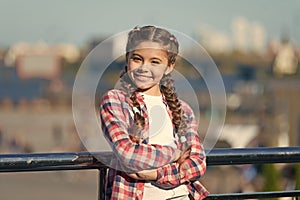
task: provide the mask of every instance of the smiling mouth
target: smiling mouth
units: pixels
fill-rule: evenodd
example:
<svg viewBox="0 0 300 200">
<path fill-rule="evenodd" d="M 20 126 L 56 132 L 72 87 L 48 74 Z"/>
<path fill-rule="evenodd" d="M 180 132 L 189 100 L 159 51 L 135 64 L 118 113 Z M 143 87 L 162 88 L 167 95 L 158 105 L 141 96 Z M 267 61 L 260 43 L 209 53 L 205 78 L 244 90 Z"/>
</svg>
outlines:
<svg viewBox="0 0 300 200">
<path fill-rule="evenodd" d="M 148 79 L 152 78 L 152 76 L 148 76 L 140 74 L 134 74 L 134 77 L 137 79 Z"/>
</svg>

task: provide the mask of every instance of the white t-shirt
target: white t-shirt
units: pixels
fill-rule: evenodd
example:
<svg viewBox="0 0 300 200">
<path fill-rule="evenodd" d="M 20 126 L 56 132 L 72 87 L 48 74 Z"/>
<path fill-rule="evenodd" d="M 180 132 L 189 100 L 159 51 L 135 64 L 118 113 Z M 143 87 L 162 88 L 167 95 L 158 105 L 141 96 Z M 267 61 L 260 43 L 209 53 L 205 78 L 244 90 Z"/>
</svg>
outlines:
<svg viewBox="0 0 300 200">
<path fill-rule="evenodd" d="M 163 102 L 162 96 L 153 96 L 145 94 L 142 94 L 145 103 L 149 114 L 149 143 L 152 144 L 168 145 L 172 146 L 176 148 L 176 145 L 174 141 L 173 130 L 173 126 L 165 104 Z M 144 193 L 143 200 L 164 200 L 168 198 L 177 197 L 176 200 L 183 200 L 188 199 L 188 190 L 186 185 L 181 185 L 173 189 L 166 190 L 156 187 L 149 182 L 145 184 L 144 189 Z"/>
<path fill-rule="evenodd" d="M 149 143 L 153 144 L 168 145 L 175 147 L 173 132 L 173 127 L 172 122 L 166 108 L 166 105 L 163 103 L 162 96 L 154 96 L 143 94 L 142 94 L 145 104 L 146 104 L 149 115 Z"/>
</svg>

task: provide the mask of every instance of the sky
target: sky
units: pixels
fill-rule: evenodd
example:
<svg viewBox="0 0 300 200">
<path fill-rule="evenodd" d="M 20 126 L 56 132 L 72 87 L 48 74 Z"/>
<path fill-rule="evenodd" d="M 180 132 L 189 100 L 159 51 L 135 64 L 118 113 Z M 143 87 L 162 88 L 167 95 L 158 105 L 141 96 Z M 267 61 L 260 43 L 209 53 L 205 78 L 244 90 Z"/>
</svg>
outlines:
<svg viewBox="0 0 300 200">
<path fill-rule="evenodd" d="M 150 24 L 169 28 L 183 33 L 193 37 L 198 33 L 201 27 L 211 27 L 228 35 L 232 35 L 232 21 L 235 17 L 242 16 L 246 18 L 249 22 L 258 22 L 265 28 L 268 39 L 273 38 L 280 38 L 281 35 L 285 34 L 289 35 L 296 44 L 300 44 L 300 0 L 225 0 L 221 1 L 217 0 L 191 0 L 187 1 L 177 0 L 150 0 L 146 1 L 136 0 L 122 1 L 112 0 L 108 1 L 92 0 L 67 0 L 63 1 L 59 0 L 53 0 L 49 1 L 43 0 L 0 0 L 0 46 L 8 46 L 20 42 L 27 42 L 32 43 L 40 41 L 51 43 L 72 43 L 78 45 L 83 45 L 88 42 L 91 38 L 100 37 L 109 37 L 119 32 L 127 30 L 139 25 L 146 25 Z"/>
</svg>

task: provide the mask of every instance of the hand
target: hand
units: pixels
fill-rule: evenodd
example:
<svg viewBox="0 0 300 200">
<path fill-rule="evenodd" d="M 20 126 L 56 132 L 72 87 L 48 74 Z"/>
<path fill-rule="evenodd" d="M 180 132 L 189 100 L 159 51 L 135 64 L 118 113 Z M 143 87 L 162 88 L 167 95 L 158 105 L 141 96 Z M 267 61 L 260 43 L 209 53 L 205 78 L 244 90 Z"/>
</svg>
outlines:
<svg viewBox="0 0 300 200">
<path fill-rule="evenodd" d="M 186 159 L 189 157 L 191 151 L 191 147 L 189 147 L 183 151 L 176 149 L 175 150 L 175 161 L 180 164 Z"/>
<path fill-rule="evenodd" d="M 188 163 L 186 159 L 184 162 L 183 160 L 183 162 L 179 164 L 179 171 L 178 169 L 180 177 L 182 179 L 186 176 L 188 175 L 190 167 L 189 162 Z"/>
<path fill-rule="evenodd" d="M 136 144 L 141 143 L 140 139 L 134 136 L 130 135 L 129 136 L 129 137 L 133 143 L 138 143 Z"/>
<path fill-rule="evenodd" d="M 181 154 L 177 161 L 177 162 L 180 166 L 190 155 L 191 151 L 191 147 L 190 147 L 185 150 L 186 151 L 181 152 Z"/>
<path fill-rule="evenodd" d="M 186 170 L 190 167 L 188 163 L 184 161 L 186 161 L 189 157 L 191 152 L 191 146 L 189 147 L 185 150 L 177 161 L 177 162 L 179 165 L 179 171 L 180 177 L 181 179 L 185 177 L 186 173 Z"/>
</svg>

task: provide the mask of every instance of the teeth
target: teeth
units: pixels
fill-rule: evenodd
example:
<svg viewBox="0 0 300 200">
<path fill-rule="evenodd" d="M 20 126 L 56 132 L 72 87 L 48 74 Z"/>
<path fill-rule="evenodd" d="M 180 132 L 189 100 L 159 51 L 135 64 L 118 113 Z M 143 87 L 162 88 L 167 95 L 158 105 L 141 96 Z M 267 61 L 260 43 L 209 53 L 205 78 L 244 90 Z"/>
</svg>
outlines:
<svg viewBox="0 0 300 200">
<path fill-rule="evenodd" d="M 150 78 L 150 76 L 140 75 L 139 76 L 138 74 L 134 76 L 141 77 Z"/>
</svg>

